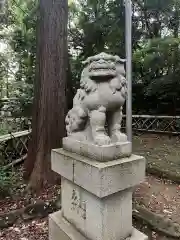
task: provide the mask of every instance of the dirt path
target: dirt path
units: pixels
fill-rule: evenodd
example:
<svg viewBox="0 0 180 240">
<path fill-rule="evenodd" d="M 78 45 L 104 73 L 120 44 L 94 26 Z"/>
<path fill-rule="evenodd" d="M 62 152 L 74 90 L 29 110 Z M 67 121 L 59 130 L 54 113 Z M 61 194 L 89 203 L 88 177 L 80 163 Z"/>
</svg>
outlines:
<svg viewBox="0 0 180 240">
<path fill-rule="evenodd" d="M 48 219 L 46 218 L 47 219 L 37 220 L 27 223 L 23 223 L 14 225 L 14 226 L 4 230 L 0 231 L 0 240 L 48 240 Z"/>
<path fill-rule="evenodd" d="M 145 156 L 145 157 L 147 161 L 147 167 L 150 168 L 154 168 L 158 169 L 159 173 L 164 172 L 166 172 L 168 176 L 169 175 L 174 176 L 173 178 L 174 180 L 176 176 L 180 182 L 180 138 L 153 134 L 142 134 L 144 135 L 137 136 L 133 136 L 133 153 Z"/>
<path fill-rule="evenodd" d="M 172 219 L 173 222 L 176 222 L 180 224 L 180 185 L 175 184 L 170 181 L 157 178 L 150 175 L 146 177 L 146 181 L 139 186 L 136 190 L 134 195 L 137 201 L 142 204 L 144 205 L 152 211 L 156 213 L 163 214 L 161 215 L 166 216 L 171 219 Z"/>
<path fill-rule="evenodd" d="M 0 232 L 0 240 L 44 240 L 48 240 L 48 218 L 41 220 L 36 220 L 29 223 L 18 224 L 14 226 Z M 163 236 L 161 236 L 150 230 L 141 227 L 141 231 L 142 230 L 148 234 L 149 238 L 149 240 L 174 240 Z M 136 225 L 137 227 L 139 226 L 137 225 Z"/>
<path fill-rule="evenodd" d="M 58 195 L 60 194 L 60 186 L 56 185 L 55 186 L 51 186 L 44 189 L 40 194 L 31 196 L 26 195 L 22 193 L 21 195 L 16 195 L 14 194 L 13 198 L 11 197 L 7 197 L 3 199 L 0 200 L 0 214 L 10 212 L 10 211 L 22 208 L 30 204 L 32 204 L 36 202 L 41 200 L 45 202 L 48 201 L 56 200 Z"/>
</svg>

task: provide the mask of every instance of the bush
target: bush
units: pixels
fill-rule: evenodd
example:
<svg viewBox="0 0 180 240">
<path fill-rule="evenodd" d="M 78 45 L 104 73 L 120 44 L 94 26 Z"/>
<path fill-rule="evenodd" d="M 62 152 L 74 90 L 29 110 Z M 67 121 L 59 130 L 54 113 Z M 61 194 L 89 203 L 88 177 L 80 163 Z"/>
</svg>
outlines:
<svg viewBox="0 0 180 240">
<path fill-rule="evenodd" d="M 16 172 L 12 170 L 6 170 L 2 167 L 0 167 L 0 198 L 3 198 L 11 195 L 14 189 L 17 185 L 17 181 L 18 177 Z"/>
</svg>

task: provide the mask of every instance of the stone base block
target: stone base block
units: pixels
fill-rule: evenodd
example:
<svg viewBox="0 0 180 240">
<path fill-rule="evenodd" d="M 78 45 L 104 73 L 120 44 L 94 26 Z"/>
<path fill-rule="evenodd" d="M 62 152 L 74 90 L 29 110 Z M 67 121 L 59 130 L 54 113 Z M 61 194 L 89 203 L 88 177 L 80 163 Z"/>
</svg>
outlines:
<svg viewBox="0 0 180 240">
<path fill-rule="evenodd" d="M 49 240 L 89 240 L 85 237 L 71 224 L 62 216 L 62 213 L 63 212 L 59 211 L 49 216 Z M 148 240 L 148 237 L 142 233 L 135 229 L 134 230 L 133 228 L 132 235 L 125 239 L 118 239 L 121 240 Z M 109 238 L 108 240 L 114 240 L 110 238 Z"/>
<path fill-rule="evenodd" d="M 143 181 L 145 176 L 145 168 L 146 162 L 144 158 L 136 155 L 132 155 L 127 158 L 123 158 L 116 160 L 108 162 L 103 162 L 93 161 L 89 158 L 84 157 L 76 154 L 75 153 L 71 153 L 62 149 L 56 149 L 52 151 L 51 162 L 52 166 L 52 170 L 56 172 L 65 178 L 69 180 L 75 184 L 81 187 L 100 198 L 102 198 L 123 190 L 129 188 L 133 187 Z"/>
<path fill-rule="evenodd" d="M 123 157 L 127 157 L 131 155 L 132 151 L 132 144 L 129 142 L 125 142 L 113 143 L 109 145 L 105 146 L 99 146 L 92 143 L 79 141 L 70 137 L 65 137 L 67 138 L 63 138 L 63 149 L 68 151 L 76 153 L 80 155 L 88 157 L 95 160 L 103 162 L 108 161 L 112 161 Z"/>
<path fill-rule="evenodd" d="M 109 240 L 111 239 L 116 240 L 123 239 L 129 236 L 132 232 L 132 189 L 129 189 L 116 193 L 104 198 L 100 198 L 88 192 L 82 188 L 67 180 L 63 178 L 62 181 L 62 192 L 61 196 L 63 217 L 64 217 L 78 229 L 83 235 L 89 239 L 104 240 Z"/>
</svg>

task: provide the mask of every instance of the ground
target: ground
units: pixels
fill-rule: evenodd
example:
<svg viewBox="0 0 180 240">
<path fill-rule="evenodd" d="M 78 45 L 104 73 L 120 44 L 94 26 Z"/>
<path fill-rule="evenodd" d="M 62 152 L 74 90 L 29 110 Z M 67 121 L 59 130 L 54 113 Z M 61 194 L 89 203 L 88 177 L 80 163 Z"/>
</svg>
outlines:
<svg viewBox="0 0 180 240">
<path fill-rule="evenodd" d="M 32 195 L 34 196 L 24 194 L 23 196 L 22 191 L 20 195 L 18 195 L 14 194 L 13 198 L 11 197 L 7 197 L 1 200 L 0 201 L 0 214 L 6 212 L 22 208 L 30 204 L 36 203 L 37 201 L 41 201 L 41 200 L 45 202 L 48 201 L 56 200 L 57 196 L 60 192 L 60 186 L 50 186 L 48 187 L 47 187 L 37 195 Z"/>
<path fill-rule="evenodd" d="M 138 186 L 137 187 L 134 193 L 134 202 L 136 202 L 141 205 L 145 206 L 147 208 L 151 211 L 161 215 L 170 219 L 175 223 L 176 223 L 180 224 L 180 186 L 177 184 L 171 182 L 171 181 L 158 178 L 151 175 L 148 175 L 143 183 Z M 160 236 L 146 228 L 144 228 L 143 231 L 148 234 L 153 238 L 151 239 L 166 240 L 171 240 L 171 238 L 163 237 L 165 236 Z"/>
<path fill-rule="evenodd" d="M 45 219 L 37 220 L 32 221 L 32 222 L 17 224 L 12 227 L 9 228 L 0 232 L 0 240 L 41 240 L 48 240 L 48 220 L 46 217 Z"/>
<path fill-rule="evenodd" d="M 134 202 L 138 202 L 138 204 L 142 205 L 154 212 L 170 218 L 174 222 L 180 223 L 180 185 L 164 179 L 148 174 L 144 182 L 135 188 L 134 198 Z M 180 171 L 180 160 L 179 162 L 180 148 L 179 139 L 174 137 L 170 138 L 166 136 L 148 135 L 144 135 L 140 136 L 135 136 L 133 140 L 133 147 L 135 153 L 146 156 L 148 166 L 156 166 L 160 169 L 171 172 L 177 175 Z M 29 240 L 33 240 L 37 239 L 42 240 L 48 240 L 48 218 L 38 219 L 31 222 L 20 222 L 13 226 L 0 232 L 0 240 L 10 239 Z M 56 197 L 59 192 L 59 187 L 52 187 L 45 190 L 38 196 L 28 199 L 24 196 L 18 197 L 14 195 L 14 199 L 7 198 L 7 199 L 0 201 L 0 212 L 6 212 L 13 209 L 22 207 L 28 203 L 36 201 L 39 199 L 48 200 Z M 171 238 L 159 235 L 141 223 L 135 221 L 134 225 L 148 235 L 150 240 L 172 240 Z"/>
<path fill-rule="evenodd" d="M 171 181 L 165 180 L 158 178 L 155 177 L 151 175 L 146 176 L 146 181 L 137 187 L 134 196 L 135 194 L 136 201 L 138 201 L 138 203 L 142 204 L 152 211 L 156 213 L 164 215 L 173 220 L 173 222 L 177 222 L 180 223 L 180 185 L 172 183 Z"/>
<path fill-rule="evenodd" d="M 44 240 L 48 240 L 48 219 L 46 218 L 42 220 L 36 220 L 29 223 L 18 224 L 5 230 L 0 233 L 0 240 Z M 150 230 L 149 230 L 144 227 L 144 229 L 141 228 L 141 231 L 142 230 L 149 235 L 149 240 L 173 240 L 169 238 L 164 237 L 166 236 L 161 236 L 154 232 Z"/>
<path fill-rule="evenodd" d="M 137 187 L 134 195 L 137 202 L 144 205 L 152 211 L 158 213 L 162 214 L 169 217 L 175 222 L 180 223 L 180 186 L 171 182 L 167 180 L 160 179 L 150 175 L 149 174 L 146 178 L 145 182 L 141 184 Z M 47 218 L 43 219 L 38 219 L 31 222 L 23 223 L 19 223 L 5 230 L 1 231 L 0 236 L 0 240 L 10 239 L 29 240 L 33 240 L 37 239 L 42 240 L 48 240 L 48 219 Z M 134 223 L 138 228 L 148 234 L 151 240 L 171 240 L 171 238 L 165 237 L 160 235 L 149 229 L 145 226 L 142 227 L 142 222 L 140 227 L 138 223 Z M 53 195 L 49 189 L 49 197 Z M 48 191 L 45 198 L 47 200 Z"/>
<path fill-rule="evenodd" d="M 149 134 L 141 134 L 143 135 L 133 137 L 133 152 L 146 157 L 147 163 L 147 167 L 149 172 L 155 172 L 152 170 L 157 169 L 156 173 L 162 173 L 162 175 L 166 175 L 172 179 L 174 179 L 180 182 L 180 138 L 178 137 L 165 135 Z"/>
</svg>

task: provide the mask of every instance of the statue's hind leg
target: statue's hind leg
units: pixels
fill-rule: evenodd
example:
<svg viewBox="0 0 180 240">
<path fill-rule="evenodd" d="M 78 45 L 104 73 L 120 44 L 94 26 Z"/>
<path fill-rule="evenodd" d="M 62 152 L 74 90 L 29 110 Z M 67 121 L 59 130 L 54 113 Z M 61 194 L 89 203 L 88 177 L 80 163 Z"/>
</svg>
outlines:
<svg viewBox="0 0 180 240">
<path fill-rule="evenodd" d="M 102 146 L 102 145 L 106 145 L 110 144 L 111 140 L 107 134 L 105 130 L 106 114 L 106 108 L 105 108 L 101 106 L 98 110 L 94 110 L 90 112 L 90 121 L 92 132 L 93 139 L 95 144 Z"/>
<path fill-rule="evenodd" d="M 109 116 L 108 123 L 109 121 L 109 131 L 111 138 L 112 142 L 123 142 L 127 141 L 127 136 L 123 133 L 121 131 L 122 114 L 122 107 L 118 109 L 117 110 L 110 113 Z"/>
</svg>

